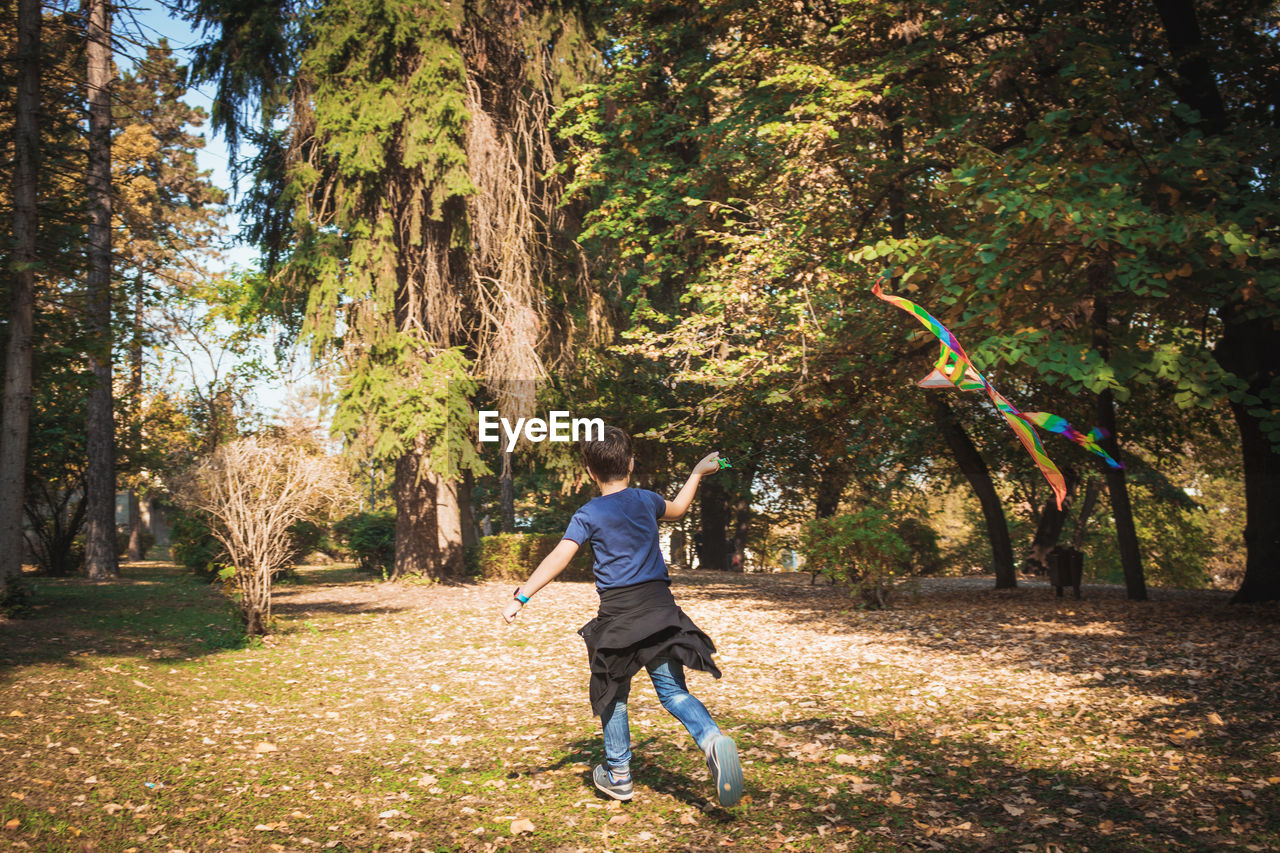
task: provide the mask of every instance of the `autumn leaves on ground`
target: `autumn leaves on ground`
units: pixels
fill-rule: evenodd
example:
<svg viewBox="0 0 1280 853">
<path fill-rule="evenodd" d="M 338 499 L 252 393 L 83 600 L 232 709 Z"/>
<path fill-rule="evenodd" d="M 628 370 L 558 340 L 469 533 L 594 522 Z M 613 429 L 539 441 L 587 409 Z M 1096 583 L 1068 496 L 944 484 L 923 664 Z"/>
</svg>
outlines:
<svg viewBox="0 0 1280 853">
<path fill-rule="evenodd" d="M 307 568 L 276 596 L 280 632 L 260 645 L 239 642 L 233 615 L 213 589 L 163 563 L 127 567 L 124 582 L 42 581 L 36 617 L 0 624 L 0 849 L 133 851 L 434 850 L 1273 850 L 1280 847 L 1280 741 L 1277 732 L 1280 637 L 1275 608 L 1234 608 L 1210 593 L 1161 593 L 1142 605 L 1125 602 L 1114 589 L 1086 587 L 1084 600 L 1057 599 L 1041 584 L 998 593 L 982 580 L 933 579 L 886 611 L 865 613 L 806 575 L 742 576 L 694 572 L 676 576 L 677 598 L 717 642 L 724 679 L 693 673 L 691 686 L 740 745 L 747 781 L 745 802 L 729 811 L 713 805 L 705 764 L 679 725 L 638 681 L 631 703 L 637 796 L 626 805 L 600 798 L 587 778 L 602 749 L 586 700 L 585 654 L 574 631 L 592 615 L 596 599 L 590 584 L 560 582 L 538 596 L 514 627 L 498 620 L 507 585 L 382 585 L 342 568 Z"/>
</svg>

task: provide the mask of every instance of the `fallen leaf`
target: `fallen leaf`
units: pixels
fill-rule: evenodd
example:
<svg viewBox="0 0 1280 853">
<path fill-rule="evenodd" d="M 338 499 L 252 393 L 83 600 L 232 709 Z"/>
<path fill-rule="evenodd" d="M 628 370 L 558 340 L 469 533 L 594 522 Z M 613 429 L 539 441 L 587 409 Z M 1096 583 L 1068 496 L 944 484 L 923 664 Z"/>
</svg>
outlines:
<svg viewBox="0 0 1280 853">
<path fill-rule="evenodd" d="M 619 825 L 627 823 L 630 819 L 628 815 L 624 814 L 620 814 L 610 817 L 608 823 L 614 825 Z"/>
<path fill-rule="evenodd" d="M 510 829 L 512 836 L 524 833 L 532 833 L 536 830 L 533 824 L 527 817 L 511 821 Z"/>
<path fill-rule="evenodd" d="M 20 820 L 16 818 L 8 820 L 5 824 L 5 830 L 14 830 L 18 828 L 20 824 Z"/>
<path fill-rule="evenodd" d="M 1224 726 L 1225 722 L 1221 716 L 1215 712 L 1210 712 L 1207 716 L 1208 723 L 1218 726 Z"/>
<path fill-rule="evenodd" d="M 851 754 L 845 753 L 835 755 L 835 763 L 843 765 L 852 765 L 857 763 L 856 757 Z"/>
<path fill-rule="evenodd" d="M 1002 805 L 1008 813 L 1013 816 L 1020 816 L 1025 813 L 1025 809 L 1006 803 Z"/>
<path fill-rule="evenodd" d="M 695 825 L 697 822 L 697 818 L 692 813 L 686 812 L 680 815 L 679 822 L 684 825 Z"/>
<path fill-rule="evenodd" d="M 277 752 L 278 750 L 275 744 L 267 742 L 260 742 L 255 747 L 255 752 L 260 754 L 264 753 Z"/>
</svg>

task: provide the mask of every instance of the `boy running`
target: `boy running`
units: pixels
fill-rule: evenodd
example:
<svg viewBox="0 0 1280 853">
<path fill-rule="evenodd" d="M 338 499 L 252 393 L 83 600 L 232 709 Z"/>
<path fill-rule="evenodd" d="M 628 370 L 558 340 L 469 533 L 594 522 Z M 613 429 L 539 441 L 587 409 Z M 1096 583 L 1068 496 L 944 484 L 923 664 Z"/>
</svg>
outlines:
<svg viewBox="0 0 1280 853">
<path fill-rule="evenodd" d="M 602 718 L 606 762 L 593 768 L 593 782 L 600 791 L 617 800 L 632 799 L 630 734 L 627 709 L 631 678 L 642 669 L 647 670 L 663 707 L 684 725 L 705 755 L 722 807 L 736 805 L 742 794 L 742 773 L 734 740 L 721 732 L 703 704 L 687 691 L 683 670 L 687 666 L 721 676 L 712 659 L 714 644 L 677 605 L 669 589 L 670 579 L 659 545 L 657 521 L 681 519 L 689 507 L 702 478 L 719 470 L 717 451 L 699 460 L 674 502 L 653 492 L 628 487 L 634 464 L 630 439 L 622 429 L 606 426 L 602 440 L 584 442 L 582 453 L 588 472 L 602 493 L 575 512 L 561 542 L 548 554 L 503 610 L 504 621 L 512 623 L 530 598 L 564 570 L 582 543 L 591 542 L 594 560 L 593 570 L 600 601 L 598 615 L 579 630 L 587 646 L 591 672 L 589 694 L 594 713 Z"/>
</svg>

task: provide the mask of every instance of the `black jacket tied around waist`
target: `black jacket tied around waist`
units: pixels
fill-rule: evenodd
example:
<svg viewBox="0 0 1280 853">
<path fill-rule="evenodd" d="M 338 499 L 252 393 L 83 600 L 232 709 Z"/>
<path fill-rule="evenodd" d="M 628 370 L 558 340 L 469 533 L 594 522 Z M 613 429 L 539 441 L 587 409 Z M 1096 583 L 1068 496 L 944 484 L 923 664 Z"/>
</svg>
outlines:
<svg viewBox="0 0 1280 853">
<path fill-rule="evenodd" d="M 654 580 L 626 587 L 601 590 L 598 615 L 577 631 L 586 643 L 591 671 L 589 692 L 593 713 L 599 717 L 611 706 L 620 688 L 651 661 L 664 658 L 676 661 L 689 668 L 708 672 L 718 679 L 722 675 L 711 658 L 716 649 L 710 638 L 694 624 L 675 602 L 666 580 Z"/>
</svg>

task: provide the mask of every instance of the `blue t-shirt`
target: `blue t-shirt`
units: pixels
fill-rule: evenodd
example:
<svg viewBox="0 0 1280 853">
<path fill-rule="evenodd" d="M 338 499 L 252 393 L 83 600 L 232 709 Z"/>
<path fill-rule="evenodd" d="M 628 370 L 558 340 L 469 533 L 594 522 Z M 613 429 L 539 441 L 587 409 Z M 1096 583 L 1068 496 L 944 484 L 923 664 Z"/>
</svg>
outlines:
<svg viewBox="0 0 1280 853">
<path fill-rule="evenodd" d="M 627 487 L 622 491 L 596 497 L 580 508 L 573 516 L 563 537 L 578 543 L 591 542 L 594 558 L 593 569 L 598 590 L 629 586 L 653 580 L 670 580 L 659 544 L 657 520 L 665 513 L 666 500 L 655 492 Z"/>
</svg>

